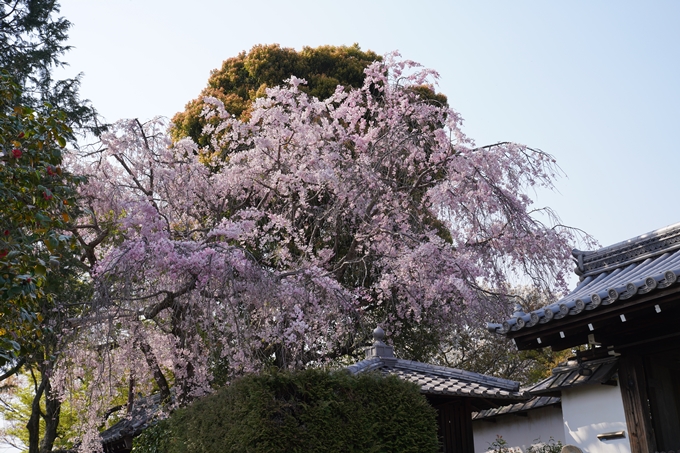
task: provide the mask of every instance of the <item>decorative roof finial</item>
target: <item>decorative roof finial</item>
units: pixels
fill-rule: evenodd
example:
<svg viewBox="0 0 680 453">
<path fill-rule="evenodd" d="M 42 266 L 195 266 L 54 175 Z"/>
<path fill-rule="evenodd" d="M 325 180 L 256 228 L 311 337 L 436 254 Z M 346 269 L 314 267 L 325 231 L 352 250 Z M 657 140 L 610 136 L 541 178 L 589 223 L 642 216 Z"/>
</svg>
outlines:
<svg viewBox="0 0 680 453">
<path fill-rule="evenodd" d="M 387 366 L 392 366 L 396 361 L 392 346 L 386 345 L 383 341 L 385 337 L 385 332 L 379 325 L 373 332 L 373 339 L 374 341 L 372 346 L 365 349 L 367 359 L 379 357 Z"/>
<path fill-rule="evenodd" d="M 385 336 L 385 333 L 383 329 L 379 326 L 374 329 L 373 333 L 374 345 L 384 345 L 383 340 Z"/>
</svg>

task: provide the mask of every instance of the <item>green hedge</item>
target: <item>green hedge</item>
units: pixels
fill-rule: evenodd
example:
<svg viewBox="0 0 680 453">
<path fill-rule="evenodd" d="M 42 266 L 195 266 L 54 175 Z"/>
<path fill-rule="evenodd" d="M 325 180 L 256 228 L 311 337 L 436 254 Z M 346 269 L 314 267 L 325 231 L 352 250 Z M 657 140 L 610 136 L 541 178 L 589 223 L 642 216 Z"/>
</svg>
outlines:
<svg viewBox="0 0 680 453">
<path fill-rule="evenodd" d="M 385 377 L 372 373 L 356 377 L 343 372 L 327 372 L 316 370 L 294 373 L 277 373 L 244 377 L 212 395 L 197 401 L 187 408 L 179 410 L 154 431 L 164 431 L 161 450 L 170 453 L 252 453 L 315 452 L 434 453 L 438 451 L 435 412 L 415 385 L 400 380 L 394 376 Z"/>
</svg>

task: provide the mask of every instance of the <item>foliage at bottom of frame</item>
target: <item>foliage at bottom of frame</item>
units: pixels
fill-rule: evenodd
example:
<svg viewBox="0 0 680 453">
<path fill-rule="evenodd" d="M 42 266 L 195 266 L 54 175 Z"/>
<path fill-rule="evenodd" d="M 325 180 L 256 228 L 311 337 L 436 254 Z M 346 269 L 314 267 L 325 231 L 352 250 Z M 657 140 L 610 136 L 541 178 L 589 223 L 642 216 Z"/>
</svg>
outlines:
<svg viewBox="0 0 680 453">
<path fill-rule="evenodd" d="M 563 445 L 561 441 L 555 439 L 551 436 L 548 441 L 544 442 L 539 439 L 541 438 L 534 439 L 534 443 L 527 448 L 526 453 L 561 453 Z M 497 435 L 496 440 L 490 443 L 487 452 L 500 453 L 522 453 L 522 450 L 518 447 L 509 447 L 507 442 L 501 435 Z"/>
<path fill-rule="evenodd" d="M 433 453 L 438 451 L 436 414 L 416 385 L 401 380 L 393 376 L 383 376 L 374 372 L 354 377 L 345 372 L 329 372 L 318 370 L 309 370 L 295 373 L 281 372 L 246 376 L 185 408 L 177 410 L 167 419 L 148 429 L 135 440 L 134 453 L 200 453 L 247 452 L 251 453 L 304 452 L 372 452 Z"/>
</svg>

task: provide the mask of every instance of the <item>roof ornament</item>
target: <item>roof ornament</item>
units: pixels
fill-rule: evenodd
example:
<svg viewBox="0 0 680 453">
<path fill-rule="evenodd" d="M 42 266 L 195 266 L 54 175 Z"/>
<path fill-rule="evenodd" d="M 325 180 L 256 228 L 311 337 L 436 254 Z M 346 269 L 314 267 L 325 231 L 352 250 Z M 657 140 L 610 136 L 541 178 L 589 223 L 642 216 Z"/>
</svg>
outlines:
<svg viewBox="0 0 680 453">
<path fill-rule="evenodd" d="M 544 323 L 548 322 L 554 318 L 554 313 L 551 308 L 547 307 L 538 310 L 539 319 L 539 323 L 543 324 Z"/>
<path fill-rule="evenodd" d="M 574 257 L 574 261 L 577 267 L 574 271 L 576 275 L 580 277 L 584 274 L 585 270 L 584 263 L 584 256 L 587 252 L 582 251 L 577 249 L 572 249 L 572 256 Z"/>
<path fill-rule="evenodd" d="M 582 279 L 588 276 L 601 274 L 603 272 L 610 272 L 616 269 L 622 269 L 632 264 L 640 263 L 647 259 L 656 259 L 665 254 L 672 254 L 680 249 L 680 223 L 672 225 L 593 251 L 584 251 L 573 249 L 572 254 L 577 265 L 576 273 Z"/>
<path fill-rule="evenodd" d="M 591 310 L 598 307 L 602 302 L 602 297 L 597 293 L 593 293 L 591 296 L 591 302 L 586 306 L 586 310 Z"/>
<path fill-rule="evenodd" d="M 517 303 L 514 308 L 512 316 L 514 323 L 503 323 L 502 328 L 503 330 L 508 331 L 512 330 L 513 331 L 521 329 L 527 326 L 533 326 L 539 322 L 539 318 L 537 314 L 532 312 L 529 314 L 525 313 L 523 308 L 521 304 Z"/>
<path fill-rule="evenodd" d="M 608 304 L 609 304 L 619 299 L 619 296 L 620 294 L 618 290 L 614 288 L 610 288 L 608 291 Z"/>
<path fill-rule="evenodd" d="M 518 303 L 517 303 L 514 308 L 514 312 L 512 316 L 512 317 L 516 318 L 520 318 L 525 316 L 527 314 L 523 311 L 523 307 Z"/>
<path fill-rule="evenodd" d="M 626 284 L 625 288 L 625 292 L 623 292 L 619 293 L 619 298 L 622 300 L 628 299 L 630 298 L 637 293 L 637 286 L 632 282 L 630 282 Z"/>
<path fill-rule="evenodd" d="M 383 329 L 379 326 L 378 326 L 374 329 L 373 333 L 374 345 L 385 345 L 382 340 L 384 339 L 385 335 L 385 333 Z"/>
<path fill-rule="evenodd" d="M 497 333 L 500 328 L 502 328 L 502 325 L 499 323 L 487 322 L 486 324 L 486 328 L 488 332 L 493 333 Z"/>
<path fill-rule="evenodd" d="M 645 294 L 655 289 L 658 285 L 658 284 L 657 280 L 653 277 L 647 277 L 645 280 L 643 285 L 638 288 L 638 293 L 641 294 Z"/>
<path fill-rule="evenodd" d="M 667 287 L 671 285 L 677 281 L 677 276 L 674 272 L 669 270 L 664 273 L 664 278 L 658 284 L 658 288 L 663 288 Z"/>
<path fill-rule="evenodd" d="M 372 346 L 366 348 L 365 351 L 367 359 L 374 358 L 381 358 L 384 363 L 388 366 L 391 366 L 395 364 L 397 359 L 394 355 L 393 347 L 386 344 L 383 341 L 385 337 L 385 332 L 379 325 L 373 332 L 373 337 L 374 341 Z"/>
<path fill-rule="evenodd" d="M 581 298 L 574 300 L 574 307 L 570 309 L 570 313 L 568 314 L 578 314 L 585 310 L 586 306 L 586 302 Z"/>
<path fill-rule="evenodd" d="M 554 303 L 548 307 L 552 309 L 554 307 L 553 311 L 554 315 L 554 319 L 559 319 L 563 318 L 569 314 L 569 307 L 564 303 Z"/>
</svg>

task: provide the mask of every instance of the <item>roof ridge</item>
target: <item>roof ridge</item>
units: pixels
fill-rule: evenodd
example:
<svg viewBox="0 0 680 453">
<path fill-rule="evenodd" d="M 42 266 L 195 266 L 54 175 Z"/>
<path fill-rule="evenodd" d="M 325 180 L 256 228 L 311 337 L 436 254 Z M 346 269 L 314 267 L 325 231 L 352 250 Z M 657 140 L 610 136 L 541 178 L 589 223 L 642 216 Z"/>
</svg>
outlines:
<svg viewBox="0 0 680 453">
<path fill-rule="evenodd" d="M 583 278 L 592 275 L 622 267 L 649 258 L 658 256 L 670 251 L 680 249 L 680 222 L 671 225 L 593 251 L 571 250 L 577 265 L 576 273 Z"/>
<path fill-rule="evenodd" d="M 372 357 L 360 361 L 344 368 L 351 374 L 355 375 L 363 372 L 370 371 L 377 369 L 383 366 L 382 358 L 378 357 Z"/>
<path fill-rule="evenodd" d="M 399 367 L 421 371 L 438 372 L 443 373 L 451 377 L 471 381 L 492 383 L 505 390 L 517 392 L 520 386 L 519 382 L 511 380 L 488 375 L 460 369 L 430 364 L 403 359 L 398 359 L 395 367 Z"/>
</svg>

